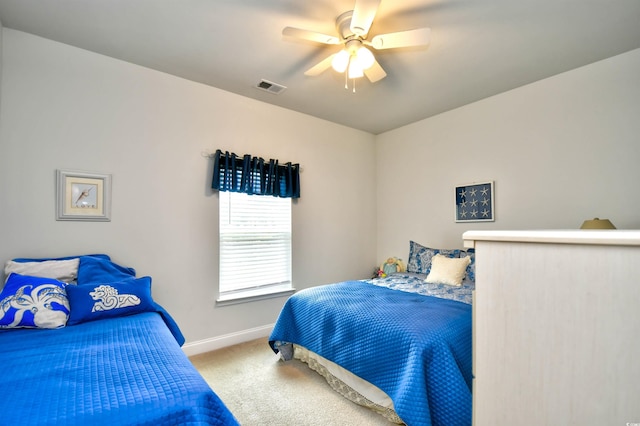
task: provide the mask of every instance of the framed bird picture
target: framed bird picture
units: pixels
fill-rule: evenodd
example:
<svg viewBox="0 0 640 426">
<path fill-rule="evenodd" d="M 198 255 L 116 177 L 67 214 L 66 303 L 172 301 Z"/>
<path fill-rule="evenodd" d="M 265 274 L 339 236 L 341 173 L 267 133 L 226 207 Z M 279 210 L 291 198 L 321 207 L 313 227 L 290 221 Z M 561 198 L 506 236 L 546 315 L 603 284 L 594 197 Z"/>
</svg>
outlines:
<svg viewBox="0 0 640 426">
<path fill-rule="evenodd" d="M 97 221 L 110 221 L 111 175 L 67 170 L 57 170 L 56 178 L 57 182 L 57 193 L 56 220 Z"/>
</svg>

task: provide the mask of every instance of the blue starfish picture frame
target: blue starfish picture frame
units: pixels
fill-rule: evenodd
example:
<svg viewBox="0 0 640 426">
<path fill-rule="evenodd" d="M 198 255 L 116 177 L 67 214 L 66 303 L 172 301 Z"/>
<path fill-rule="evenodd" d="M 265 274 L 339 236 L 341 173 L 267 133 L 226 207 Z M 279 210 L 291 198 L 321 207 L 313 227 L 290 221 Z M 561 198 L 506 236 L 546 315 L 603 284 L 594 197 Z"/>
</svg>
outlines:
<svg viewBox="0 0 640 426">
<path fill-rule="evenodd" d="M 475 183 L 460 185 L 455 187 L 455 222 L 474 222 L 495 221 L 494 188 L 494 181 L 486 181 L 488 182 Z"/>
</svg>

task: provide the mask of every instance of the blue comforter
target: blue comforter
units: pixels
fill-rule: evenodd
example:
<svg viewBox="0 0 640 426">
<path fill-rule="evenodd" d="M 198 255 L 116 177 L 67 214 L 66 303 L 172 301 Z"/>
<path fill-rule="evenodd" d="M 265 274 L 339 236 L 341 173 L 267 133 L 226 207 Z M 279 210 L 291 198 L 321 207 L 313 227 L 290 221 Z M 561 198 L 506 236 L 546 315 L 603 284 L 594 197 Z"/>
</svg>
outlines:
<svg viewBox="0 0 640 426">
<path fill-rule="evenodd" d="M 237 425 L 234 417 L 191 364 L 162 318 L 167 313 L 147 312 L 134 315 L 88 322 L 55 330 L 16 329 L 0 332 L 0 387 L 4 395 L 0 400 L 0 423 L 10 425 L 176 425 L 188 424 Z"/>
<path fill-rule="evenodd" d="M 454 426 L 471 424 L 472 403 L 471 306 L 460 302 L 393 290 L 359 281 L 352 281 L 306 289 L 289 298 L 282 310 L 269 340 L 272 349 L 277 352 L 277 342 L 287 342 L 300 345 L 338 364 L 383 390 L 392 399 L 396 413 L 408 425 L 431 425 Z"/>
</svg>

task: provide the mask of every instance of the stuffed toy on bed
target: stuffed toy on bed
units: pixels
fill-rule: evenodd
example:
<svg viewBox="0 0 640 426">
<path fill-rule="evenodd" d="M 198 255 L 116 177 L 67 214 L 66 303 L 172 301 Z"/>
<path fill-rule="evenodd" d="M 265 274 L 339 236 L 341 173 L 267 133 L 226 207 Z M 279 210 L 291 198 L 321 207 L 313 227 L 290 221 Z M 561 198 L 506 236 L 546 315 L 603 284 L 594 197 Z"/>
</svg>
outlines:
<svg viewBox="0 0 640 426">
<path fill-rule="evenodd" d="M 384 261 L 380 266 L 376 274 L 378 278 L 383 278 L 393 273 L 400 272 L 404 272 L 405 268 L 403 263 L 401 259 L 395 257 L 391 257 Z"/>
</svg>

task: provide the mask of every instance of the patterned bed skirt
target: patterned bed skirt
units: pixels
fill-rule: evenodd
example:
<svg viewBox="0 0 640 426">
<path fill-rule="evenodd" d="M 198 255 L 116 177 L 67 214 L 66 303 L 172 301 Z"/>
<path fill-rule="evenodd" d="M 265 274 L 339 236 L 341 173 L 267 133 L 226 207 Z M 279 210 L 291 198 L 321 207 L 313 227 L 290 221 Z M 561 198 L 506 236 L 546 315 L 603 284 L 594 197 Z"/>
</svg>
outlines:
<svg viewBox="0 0 640 426">
<path fill-rule="evenodd" d="M 307 364 L 309 368 L 324 377 L 333 390 L 337 392 L 352 402 L 370 409 L 378 413 L 391 422 L 397 424 L 403 425 L 405 424 L 399 417 L 393 408 L 393 404 L 391 400 L 383 391 L 338 365 L 305 348 L 298 345 L 293 345 L 293 357 Z M 339 372 L 340 378 L 331 372 Z"/>
</svg>

